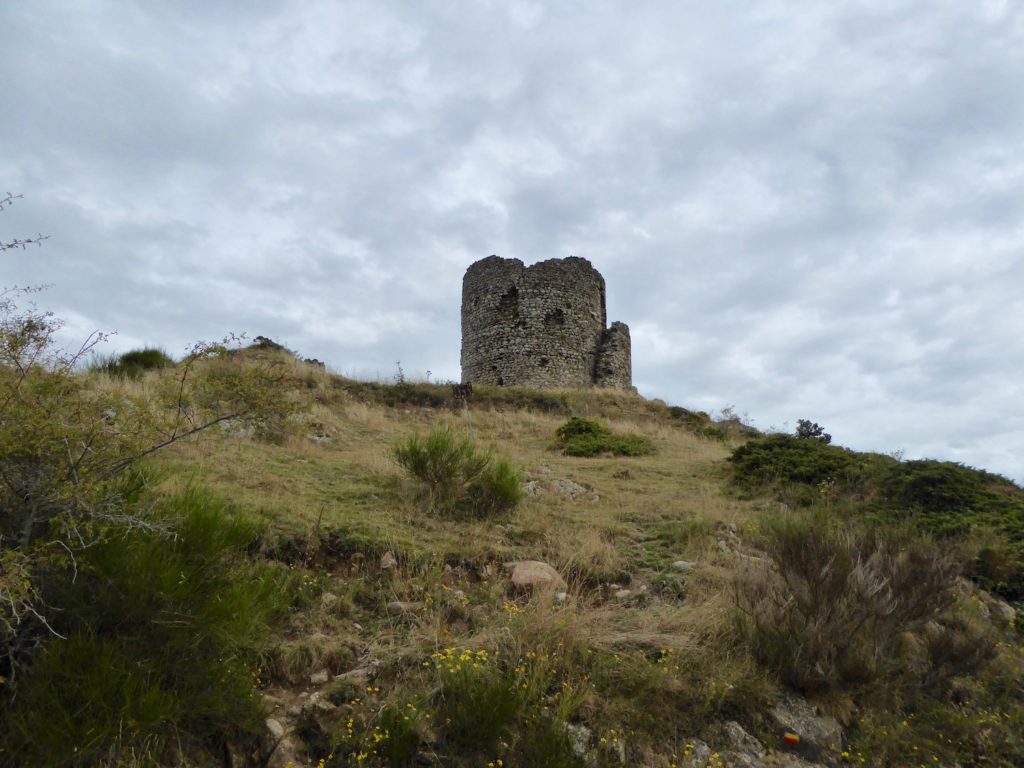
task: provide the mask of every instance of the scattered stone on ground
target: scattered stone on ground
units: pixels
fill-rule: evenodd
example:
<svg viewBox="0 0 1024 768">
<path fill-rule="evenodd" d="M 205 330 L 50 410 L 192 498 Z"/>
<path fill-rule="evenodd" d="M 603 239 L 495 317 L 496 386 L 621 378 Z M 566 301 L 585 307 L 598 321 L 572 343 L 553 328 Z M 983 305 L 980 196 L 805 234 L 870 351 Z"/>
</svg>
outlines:
<svg viewBox="0 0 1024 768">
<path fill-rule="evenodd" d="M 339 708 L 319 692 L 314 692 L 303 704 L 297 720 L 297 730 L 306 735 L 309 743 L 335 743 L 341 734 L 340 724 L 341 720 Z M 306 765 L 306 763 L 298 763 L 295 765 Z"/>
<path fill-rule="evenodd" d="M 551 484 L 553 490 L 560 495 L 574 500 L 587 493 L 587 488 L 573 481 L 565 479 L 554 479 Z"/>
<path fill-rule="evenodd" d="M 522 589 L 531 589 L 535 587 L 550 588 L 560 591 L 567 590 L 567 585 L 563 578 L 551 565 L 538 561 L 514 561 L 504 564 L 506 568 L 511 569 L 511 580 L 513 585 Z"/>
<path fill-rule="evenodd" d="M 679 571 L 684 572 L 692 570 L 697 564 L 696 562 L 692 562 L 683 560 L 678 560 L 672 563 L 672 569 Z"/>
<path fill-rule="evenodd" d="M 532 480 L 524 484 L 523 488 L 524 494 L 528 497 L 536 497 L 541 496 L 544 492 L 543 484 L 540 481 Z"/>
<path fill-rule="evenodd" d="M 1009 603 L 983 590 L 978 589 L 978 594 L 985 618 L 989 619 L 998 624 L 1007 625 L 1012 628 L 1015 624 L 1017 612 Z"/>
<path fill-rule="evenodd" d="M 316 691 L 311 693 L 303 706 L 300 711 L 307 712 L 333 712 L 338 708 L 320 691 Z"/>
<path fill-rule="evenodd" d="M 280 721 L 274 718 L 268 718 L 265 722 L 270 736 L 276 741 L 281 740 L 285 734 L 284 726 L 280 722 Z"/>
<path fill-rule="evenodd" d="M 267 729 L 264 752 L 268 756 L 264 763 L 269 768 L 284 768 L 301 764 L 301 759 L 298 748 L 292 736 L 281 721 L 276 718 L 268 718 L 265 722 Z"/>
<path fill-rule="evenodd" d="M 1003 600 L 998 598 L 992 598 L 992 611 L 1006 623 L 1012 627 L 1015 623 L 1017 612 L 1010 604 Z"/>
<path fill-rule="evenodd" d="M 554 602 L 557 604 L 562 604 L 566 602 L 568 596 L 566 591 L 561 591 L 554 594 Z"/>
<path fill-rule="evenodd" d="M 625 600 L 645 594 L 648 589 L 647 585 L 638 583 L 631 579 L 630 583 L 631 587 L 622 587 L 616 584 L 611 584 L 607 587 L 611 592 L 613 597 L 619 600 Z"/>
<path fill-rule="evenodd" d="M 591 739 L 591 732 L 586 726 L 566 723 L 565 728 L 572 751 L 579 757 L 585 756 Z"/>
<path fill-rule="evenodd" d="M 685 740 L 683 753 L 677 764 L 679 768 L 706 768 L 711 759 L 712 751 L 710 747 L 702 740 L 693 738 Z"/>
<path fill-rule="evenodd" d="M 786 731 L 794 733 L 801 739 L 794 751 L 807 758 L 821 762 L 835 762 L 842 749 L 843 731 L 838 721 L 831 717 L 821 715 L 813 705 L 802 697 L 791 693 L 787 693 L 769 710 L 769 719 L 781 734 Z"/>
<path fill-rule="evenodd" d="M 417 612 L 423 608 L 423 603 L 419 602 L 405 601 L 394 601 L 387 604 L 387 613 L 392 616 L 401 616 Z"/>
<path fill-rule="evenodd" d="M 374 671 L 373 667 L 360 667 L 355 669 L 336 675 L 333 680 L 352 684 L 359 687 L 364 687 L 370 680 Z"/>
<path fill-rule="evenodd" d="M 725 733 L 732 745 L 734 752 L 759 759 L 765 756 L 766 750 L 762 743 L 743 729 L 741 725 L 735 721 L 727 721 L 724 726 Z"/>
<path fill-rule="evenodd" d="M 397 565 L 397 561 L 394 555 L 391 551 L 387 551 L 381 556 L 380 565 L 381 570 L 389 570 L 395 568 Z"/>
<path fill-rule="evenodd" d="M 314 672 L 310 675 L 310 683 L 316 685 L 321 685 L 327 683 L 330 677 L 329 673 L 327 669 L 321 669 Z"/>
<path fill-rule="evenodd" d="M 594 490 L 567 479 L 554 479 L 549 481 L 531 480 L 524 484 L 524 493 L 529 497 L 540 497 L 550 490 L 555 493 L 571 500 L 577 500 L 584 497 L 591 501 L 596 502 L 600 500 L 600 496 Z"/>
</svg>

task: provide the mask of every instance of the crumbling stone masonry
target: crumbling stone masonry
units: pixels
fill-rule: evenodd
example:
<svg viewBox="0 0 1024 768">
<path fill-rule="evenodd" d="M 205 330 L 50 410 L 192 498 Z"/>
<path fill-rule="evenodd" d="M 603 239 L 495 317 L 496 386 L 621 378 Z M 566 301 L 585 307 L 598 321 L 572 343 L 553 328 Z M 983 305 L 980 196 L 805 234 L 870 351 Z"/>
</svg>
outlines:
<svg viewBox="0 0 1024 768">
<path fill-rule="evenodd" d="M 632 389 L 629 327 L 619 321 L 606 328 L 605 280 L 586 259 L 575 257 L 548 260 L 526 267 L 522 261 L 491 256 L 471 264 L 464 275 L 462 301 L 462 381 L 466 383 L 547 388 L 593 386 Z"/>
</svg>

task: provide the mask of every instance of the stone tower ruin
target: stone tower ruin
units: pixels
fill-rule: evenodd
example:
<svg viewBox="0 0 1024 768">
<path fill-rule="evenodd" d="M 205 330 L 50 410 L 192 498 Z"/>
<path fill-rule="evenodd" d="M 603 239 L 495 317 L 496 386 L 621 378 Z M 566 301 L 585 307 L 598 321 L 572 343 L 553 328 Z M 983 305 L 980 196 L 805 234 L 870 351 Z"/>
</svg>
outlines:
<svg viewBox="0 0 1024 768">
<path fill-rule="evenodd" d="M 631 389 L 631 346 L 628 326 L 618 321 L 607 327 L 604 277 L 585 259 L 577 257 L 546 260 L 526 268 L 522 261 L 491 256 L 471 264 L 463 279 L 461 368 L 463 383 L 546 388 L 594 386 Z"/>
</svg>

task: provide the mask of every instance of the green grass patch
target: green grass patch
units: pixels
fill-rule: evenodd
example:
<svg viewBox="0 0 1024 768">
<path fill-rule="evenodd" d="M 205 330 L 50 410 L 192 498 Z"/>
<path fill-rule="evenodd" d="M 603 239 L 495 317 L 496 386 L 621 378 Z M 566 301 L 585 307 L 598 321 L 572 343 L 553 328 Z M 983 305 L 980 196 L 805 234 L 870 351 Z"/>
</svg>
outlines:
<svg viewBox="0 0 1024 768">
<path fill-rule="evenodd" d="M 595 420 L 573 417 L 555 431 L 559 447 L 565 455 L 580 457 L 590 457 L 609 454 L 620 456 L 643 456 L 653 452 L 653 445 L 646 437 L 632 435 L 619 435 L 614 433 L 606 426 Z"/>
</svg>

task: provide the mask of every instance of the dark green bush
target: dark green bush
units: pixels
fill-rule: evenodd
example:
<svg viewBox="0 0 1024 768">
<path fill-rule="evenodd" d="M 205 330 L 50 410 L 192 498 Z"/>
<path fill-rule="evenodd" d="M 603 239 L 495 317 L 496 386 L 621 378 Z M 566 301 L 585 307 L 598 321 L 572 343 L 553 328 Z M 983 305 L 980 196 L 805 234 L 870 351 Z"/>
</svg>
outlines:
<svg viewBox="0 0 1024 768">
<path fill-rule="evenodd" d="M 175 362 L 163 349 L 148 347 L 141 349 L 133 350 L 120 355 L 100 359 L 90 367 L 101 370 L 113 376 L 135 380 L 139 379 L 145 371 L 161 369 L 174 366 Z"/>
<path fill-rule="evenodd" d="M 565 455 L 580 457 L 588 457 L 606 454 L 625 456 L 638 456 L 650 454 L 653 450 L 653 446 L 649 440 L 641 436 L 629 435 L 617 435 L 604 425 L 594 420 L 572 417 L 556 431 L 559 446 Z"/>
<path fill-rule="evenodd" d="M 392 448 L 392 456 L 410 475 L 422 482 L 428 506 L 431 510 L 444 514 L 454 514 L 480 518 L 496 516 L 510 512 L 521 500 L 523 492 L 521 478 L 517 470 L 506 460 L 497 458 L 489 451 L 479 451 L 472 440 L 465 436 L 456 436 L 449 426 L 431 431 L 426 437 L 412 435 Z"/>
<path fill-rule="evenodd" d="M 695 430 L 701 427 L 712 423 L 709 415 L 705 412 L 695 412 L 679 406 L 670 406 L 668 410 L 671 418 L 681 422 Z"/>
<path fill-rule="evenodd" d="M 485 469 L 477 482 L 468 484 L 466 488 L 467 498 L 467 507 L 477 517 L 492 517 L 506 513 L 515 507 L 523 497 L 521 474 L 508 461 L 501 459 L 494 459 Z"/>
<path fill-rule="evenodd" d="M 729 460 L 733 466 L 734 479 L 740 484 L 748 487 L 781 483 L 796 483 L 814 486 L 831 480 L 851 484 L 863 479 L 867 463 L 864 456 L 843 448 L 829 445 L 821 441 L 804 439 L 784 434 L 774 434 L 749 441 L 735 450 Z"/>
<path fill-rule="evenodd" d="M 682 423 L 695 434 L 708 439 L 719 440 L 725 440 L 728 436 L 726 430 L 715 424 L 707 413 L 702 411 L 696 412 L 677 406 L 669 406 L 669 414 L 671 418 Z"/>
<path fill-rule="evenodd" d="M 293 591 L 280 572 L 253 563 L 246 554 L 260 530 L 234 513 L 227 505 L 198 490 L 189 490 L 167 502 L 156 520 L 133 532 L 112 530 L 66 566 L 76 571 L 74 580 L 59 578 L 46 581 L 45 598 L 64 609 L 52 618 L 54 629 L 66 638 L 49 641 L 18 683 L 18 697 L 0 712 L 1 764 L 16 754 L 18 765 L 77 766 L 106 761 L 116 765 L 129 753 L 169 761 L 168 751 L 194 754 L 217 749 L 227 740 L 253 740 L 261 733 L 262 713 L 254 682 L 259 654 L 272 620 L 289 605 Z"/>
<path fill-rule="evenodd" d="M 931 460 L 918 460 L 896 464 L 881 478 L 880 488 L 885 505 L 893 509 L 901 509 L 927 515 L 937 533 L 959 533 L 979 516 L 1002 517 L 1009 513 L 1014 519 L 1006 522 L 1019 524 L 1020 533 L 1024 534 L 1024 520 L 1020 517 L 1024 507 L 1024 493 L 1006 478 L 956 463 Z"/>
<path fill-rule="evenodd" d="M 923 529 L 942 537 L 972 537 L 980 540 L 977 557 L 969 571 L 983 586 L 1012 599 L 1024 596 L 1024 492 L 1007 478 L 956 463 L 931 460 L 919 460 L 895 464 L 879 478 L 879 497 L 872 507 L 873 514 L 894 519 L 910 519 Z"/>
</svg>

